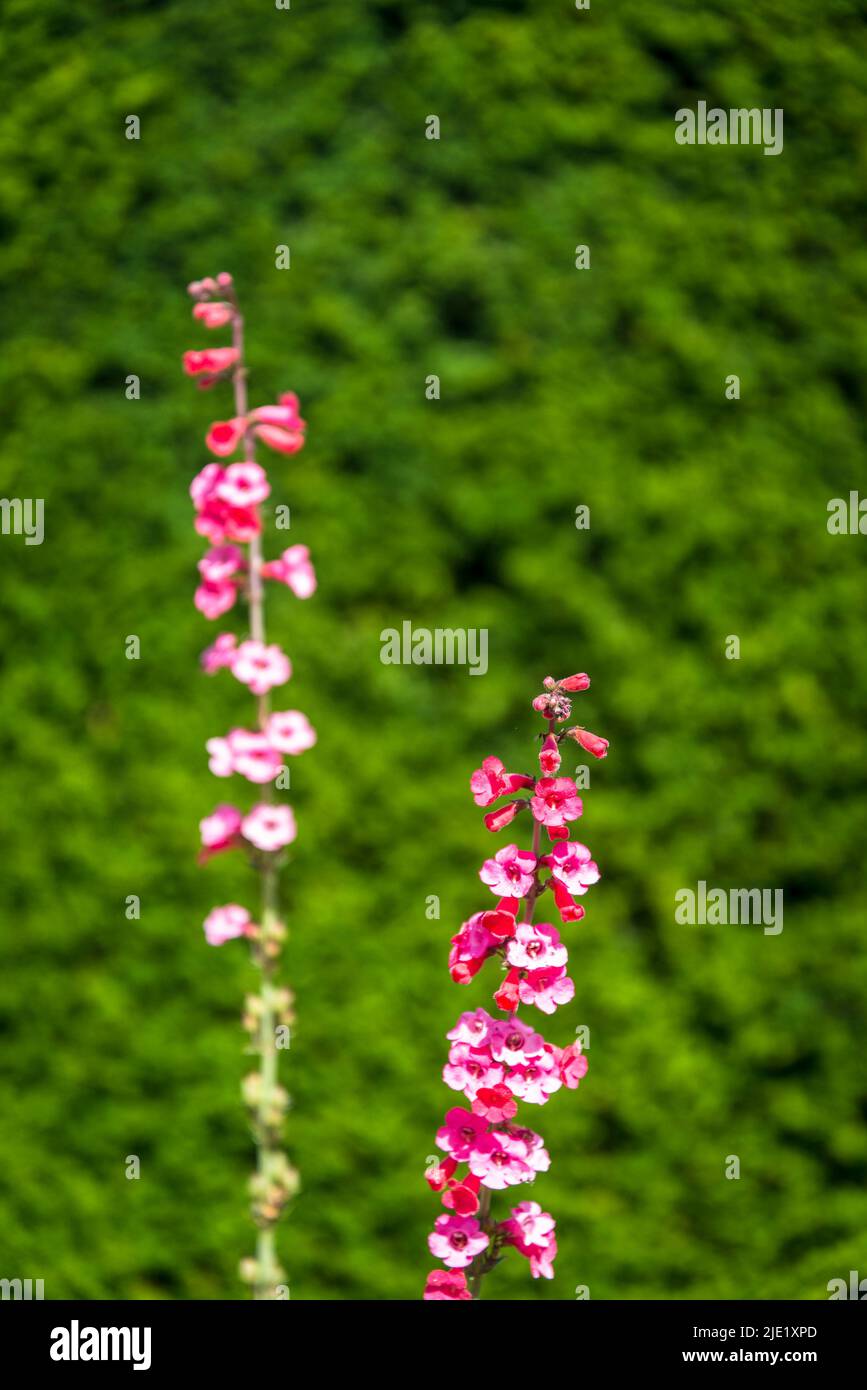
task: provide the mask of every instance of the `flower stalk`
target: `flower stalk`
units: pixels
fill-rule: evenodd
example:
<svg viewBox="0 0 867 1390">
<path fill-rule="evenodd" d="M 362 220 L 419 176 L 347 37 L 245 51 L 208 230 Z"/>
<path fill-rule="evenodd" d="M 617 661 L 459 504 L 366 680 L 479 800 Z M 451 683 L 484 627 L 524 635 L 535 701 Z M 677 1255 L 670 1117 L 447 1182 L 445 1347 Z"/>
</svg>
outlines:
<svg viewBox="0 0 867 1390">
<path fill-rule="evenodd" d="M 493 1215 L 493 1194 L 532 1182 L 551 1165 L 541 1136 L 516 1122 L 519 1101 L 541 1105 L 563 1086 L 575 1090 L 588 1069 L 579 1041 L 562 1048 L 545 1040 L 532 1023 L 518 1017 L 522 1004 L 550 1015 L 574 997 L 574 984 L 566 973 L 568 954 L 557 927 L 534 919 L 538 900 L 548 890 L 563 924 L 581 921 L 586 911 L 576 902 L 601 875 L 586 846 L 570 839 L 570 826 L 583 812 L 575 781 L 558 775 L 562 741 L 569 737 L 601 759 L 609 744 L 578 726 L 558 730 L 572 715 L 571 693 L 587 689 L 590 679 L 583 673 L 558 681 L 548 676 L 532 707 L 547 721 L 539 753 L 540 777 L 507 772 L 499 758 L 488 757 L 472 776 L 470 786 L 477 806 L 488 807 L 505 796 L 511 799 L 483 817 L 487 830 L 498 832 L 527 810 L 533 817 L 532 849 L 509 844 L 483 863 L 479 877 L 499 899 L 494 909 L 475 913 L 452 939 L 449 967 L 454 982 L 468 985 L 489 958 L 499 958 L 505 977 L 492 998 L 503 1018 L 493 1017 L 483 1008 L 463 1013 L 447 1036 L 451 1045 L 443 1077 L 449 1087 L 462 1093 L 471 1106 L 450 1108 L 435 1140 L 447 1156 L 427 1169 L 426 1179 L 446 1208 L 428 1239 L 429 1251 L 446 1266 L 429 1274 L 424 1294 L 426 1300 L 478 1301 L 484 1280 L 511 1245 L 528 1260 L 532 1277 L 552 1278 L 557 1247 L 554 1218 L 535 1201 L 520 1201 L 505 1220 Z M 542 854 L 542 826 L 553 848 Z"/>
<path fill-rule="evenodd" d="M 207 742 L 210 771 L 219 778 L 238 774 L 262 788 L 259 801 L 246 813 L 224 802 L 200 822 L 203 863 L 224 850 L 242 849 L 259 880 L 259 924 L 240 903 L 214 908 L 204 923 L 207 943 L 218 946 L 233 938 L 247 937 L 258 976 L 258 990 L 246 998 L 243 1022 L 260 1065 L 242 1084 L 256 1151 L 256 1169 L 250 1181 L 251 1211 L 257 1231 L 255 1256 L 241 1261 L 241 1275 L 258 1301 L 287 1297 L 288 1285 L 276 1251 L 276 1226 L 282 1211 L 298 1190 L 298 1176 L 281 1146 L 289 1096 L 279 1082 L 279 1051 L 288 1046 L 294 1021 L 292 992 L 276 982 L 286 931 L 279 909 L 279 875 L 297 831 L 292 808 L 276 799 L 275 788 L 290 784 L 285 757 L 298 755 L 314 745 L 317 737 L 306 716 L 297 710 L 271 711 L 270 691 L 290 680 L 292 665 L 279 646 L 266 644 L 265 579 L 280 581 L 302 599 L 315 592 L 316 580 L 306 546 L 290 546 L 276 561 L 263 561 L 263 505 L 271 490 L 265 471 L 256 460 L 256 440 L 287 456 L 303 447 L 305 427 L 294 394 L 283 395 L 277 404 L 249 410 L 243 321 L 231 276 L 224 274 L 193 283 L 188 289 L 194 301 L 193 317 L 210 329 L 231 326 L 232 346 L 185 353 L 184 369 L 203 389 L 231 380 L 235 414 L 230 420 L 213 423 L 206 437 L 207 448 L 220 460 L 242 451 L 242 462 L 207 464 L 191 484 L 196 530 L 212 543 L 199 565 L 201 578 L 194 603 L 212 621 L 233 608 L 239 596 L 245 598 L 250 632 L 239 645 L 235 633 L 223 632 L 203 654 L 202 665 L 209 676 L 225 668 L 255 696 L 255 728 L 236 728 Z"/>
</svg>

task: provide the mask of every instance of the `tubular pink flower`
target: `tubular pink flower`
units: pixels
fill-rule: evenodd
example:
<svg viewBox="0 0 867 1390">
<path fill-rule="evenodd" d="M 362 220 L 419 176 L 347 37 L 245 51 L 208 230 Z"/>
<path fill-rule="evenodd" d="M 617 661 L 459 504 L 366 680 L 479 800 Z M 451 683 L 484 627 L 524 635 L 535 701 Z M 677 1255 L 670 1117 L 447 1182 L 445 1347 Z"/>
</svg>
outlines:
<svg viewBox="0 0 867 1390">
<path fill-rule="evenodd" d="M 468 1267 L 479 1253 L 487 1249 L 490 1238 L 483 1232 L 476 1218 L 442 1215 L 435 1221 L 435 1229 L 428 1239 L 428 1246 L 434 1257 L 442 1260 L 449 1269 L 456 1269 Z"/>
<path fill-rule="evenodd" d="M 263 576 L 286 584 L 299 599 L 306 599 L 316 591 L 316 576 L 309 558 L 309 548 L 303 545 L 298 545 L 287 548 L 278 560 L 264 563 L 261 570 Z"/>
<path fill-rule="evenodd" d="M 488 1126 L 485 1119 L 461 1107 L 454 1107 L 446 1113 L 444 1125 L 437 1131 L 436 1144 L 458 1162 L 467 1161 L 477 1141 L 486 1133 Z"/>
<path fill-rule="evenodd" d="M 576 1042 L 561 1051 L 557 1063 L 561 1081 L 568 1089 L 576 1089 L 588 1070 L 588 1060 L 582 1053 L 580 1044 Z"/>
<path fill-rule="evenodd" d="M 285 683 L 291 678 L 291 664 L 280 648 L 274 644 L 267 646 L 261 641 L 251 639 L 241 643 L 237 650 L 231 669 L 234 676 L 241 682 L 247 685 L 254 694 L 263 695 L 275 687 Z"/>
<path fill-rule="evenodd" d="M 203 819 L 199 823 L 203 850 L 206 858 L 235 845 L 240 831 L 242 818 L 241 812 L 233 805 L 222 803 L 217 805 L 211 815 Z"/>
<path fill-rule="evenodd" d="M 231 578 L 245 567 L 243 553 L 238 545 L 226 545 L 208 550 L 199 562 L 197 567 L 204 580 L 214 583 L 221 583 Z"/>
<path fill-rule="evenodd" d="M 538 779 L 535 788 L 535 793 L 530 802 L 530 808 L 535 819 L 549 827 L 563 827 L 567 822 L 577 819 L 582 813 L 583 807 L 573 780 L 569 778 L 546 778 Z"/>
<path fill-rule="evenodd" d="M 238 904 L 229 904 L 224 906 L 215 908 L 210 912 L 203 925 L 208 944 L 218 946 L 232 939 L 251 934 L 255 929 L 248 911 Z"/>
<path fill-rule="evenodd" d="M 483 760 L 482 766 L 471 775 L 470 786 L 476 805 L 487 806 L 502 795 L 508 795 L 524 788 L 531 788 L 534 784 L 534 779 L 528 776 L 507 773 L 501 760 L 494 757 L 488 757 Z"/>
<path fill-rule="evenodd" d="M 304 714 L 299 711 L 291 710 L 270 714 L 266 726 L 266 736 L 272 747 L 281 752 L 294 756 L 299 755 L 315 745 L 317 740 L 316 732 Z"/>
<path fill-rule="evenodd" d="M 221 458 L 229 456 L 236 451 L 243 438 L 246 427 L 246 421 L 244 417 L 234 417 L 227 421 L 219 421 L 212 424 L 206 437 L 206 445 L 211 452 Z"/>
<path fill-rule="evenodd" d="M 540 767 L 543 773 L 549 776 L 555 775 L 559 769 L 561 762 L 561 757 L 557 737 L 553 734 L 549 734 L 544 741 L 539 756 Z"/>
<path fill-rule="evenodd" d="M 232 770 L 254 783 L 263 784 L 274 781 L 282 766 L 282 759 L 279 751 L 273 747 L 266 734 L 237 729 L 230 732 L 227 740 L 232 761 Z"/>
<path fill-rule="evenodd" d="M 225 470 L 224 475 L 215 488 L 215 496 L 233 509 L 251 508 L 265 500 L 270 495 L 270 487 L 264 470 L 257 464 L 250 462 L 230 464 Z"/>
<path fill-rule="evenodd" d="M 489 886 L 494 893 L 503 897 L 522 898 L 529 892 L 535 881 L 534 874 L 537 862 L 536 856 L 530 852 L 518 850 L 517 845 L 511 844 L 499 850 L 493 858 L 485 861 L 479 875 L 483 883 Z"/>
<path fill-rule="evenodd" d="M 207 329 L 217 329 L 231 322 L 234 312 L 230 304 L 223 302 L 201 302 L 194 305 L 192 312 L 195 319 L 203 324 Z"/>
<path fill-rule="evenodd" d="M 239 352 L 233 348 L 226 348 L 187 351 L 183 356 L 183 366 L 186 373 L 195 378 L 198 386 L 204 389 L 210 388 L 238 362 Z"/>
<path fill-rule="evenodd" d="M 579 745 L 598 759 L 606 758 L 609 745 L 609 741 L 581 728 L 574 727 L 567 731 L 567 735 L 576 741 Z"/>
<path fill-rule="evenodd" d="M 546 1014 L 553 1014 L 559 1006 L 570 1001 L 574 996 L 574 982 L 566 975 L 564 966 L 558 967 L 546 967 L 529 971 L 520 979 L 519 990 L 521 1002 L 534 1005 Z"/>
<path fill-rule="evenodd" d="M 549 867 L 553 876 L 563 884 L 570 894 L 577 896 L 585 894 L 590 886 L 598 882 L 601 876 L 597 864 L 593 861 L 590 850 L 584 845 L 576 841 L 560 843 L 541 861 Z"/>
<path fill-rule="evenodd" d="M 538 924 L 522 923 L 517 926 L 514 938 L 508 944 L 506 950 L 506 958 L 511 965 L 530 970 L 565 966 L 568 959 L 567 949 L 560 941 L 559 933 L 556 928 L 548 924 Z"/>
<path fill-rule="evenodd" d="M 443 1270 L 434 1270 L 428 1274 L 423 1297 L 425 1301 L 468 1301 L 472 1299 L 472 1295 L 467 1286 L 466 1277 L 462 1271 L 456 1270 L 449 1271 Z"/>
<path fill-rule="evenodd" d="M 215 620 L 234 607 L 237 595 L 237 586 L 228 580 L 215 581 L 206 579 L 195 589 L 194 602 L 196 607 L 208 620 Z"/>
<path fill-rule="evenodd" d="M 231 667 L 237 650 L 237 642 L 233 633 L 223 633 L 201 655 L 201 664 L 206 674 L 213 674 L 224 667 Z"/>
<path fill-rule="evenodd" d="M 291 808 L 285 804 L 275 805 L 263 803 L 254 806 L 241 823 L 241 831 L 245 839 L 263 852 L 274 853 L 287 846 L 295 840 L 297 833 L 295 818 Z"/>
</svg>

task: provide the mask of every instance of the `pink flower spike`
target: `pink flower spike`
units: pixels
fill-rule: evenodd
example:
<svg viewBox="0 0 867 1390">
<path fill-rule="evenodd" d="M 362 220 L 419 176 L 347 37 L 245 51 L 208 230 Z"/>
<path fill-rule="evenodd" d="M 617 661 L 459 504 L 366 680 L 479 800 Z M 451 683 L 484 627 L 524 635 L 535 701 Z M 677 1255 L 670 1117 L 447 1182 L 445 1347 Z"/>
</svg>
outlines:
<svg viewBox="0 0 867 1390">
<path fill-rule="evenodd" d="M 466 1276 L 460 1270 L 435 1270 L 428 1274 L 423 1297 L 423 1301 L 472 1301 L 472 1295 L 466 1283 Z"/>
<path fill-rule="evenodd" d="M 272 746 L 279 751 L 293 756 L 299 755 L 315 745 L 317 738 L 315 731 L 305 715 L 299 711 L 292 710 L 271 714 L 266 724 L 266 734 Z"/>
<path fill-rule="evenodd" d="M 537 863 L 536 856 L 529 851 L 520 851 L 515 843 L 501 848 L 493 858 L 486 860 L 479 874 L 482 881 L 496 894 L 521 899 L 529 892 L 534 883 L 534 873 Z"/>
<path fill-rule="evenodd" d="M 205 673 L 211 675 L 221 668 L 232 665 L 235 658 L 237 647 L 236 639 L 233 633 L 224 633 L 219 636 L 214 643 L 203 652 L 200 660 Z"/>
<path fill-rule="evenodd" d="M 207 328 L 216 329 L 224 326 L 233 319 L 234 312 L 232 308 L 227 302 L 200 302 L 193 306 L 193 317 Z"/>
<path fill-rule="evenodd" d="M 278 645 L 267 646 L 261 642 L 250 639 L 243 642 L 238 648 L 231 668 L 233 675 L 256 695 L 263 695 L 273 688 L 287 682 L 291 676 L 291 664 Z"/>
<path fill-rule="evenodd" d="M 208 944 L 218 946 L 232 939 L 251 935 L 256 929 L 247 910 L 238 904 L 229 904 L 213 909 L 204 921 L 204 931 Z"/>
<path fill-rule="evenodd" d="M 544 741 L 539 756 L 540 767 L 543 773 L 549 776 L 555 775 L 559 769 L 561 762 L 561 756 L 559 752 L 558 740 L 554 734 L 549 734 Z"/>
<path fill-rule="evenodd" d="M 261 568 L 262 577 L 277 580 L 287 585 L 298 599 L 306 599 L 316 591 L 317 583 L 314 569 L 310 561 L 308 546 L 297 545 L 287 548 L 278 560 L 264 563 Z"/>
<path fill-rule="evenodd" d="M 263 502 L 270 495 L 270 487 L 264 470 L 257 464 L 249 462 L 233 463 L 227 467 L 223 478 L 218 484 L 215 490 L 216 497 L 232 508 L 248 508 Z"/>
<path fill-rule="evenodd" d="M 237 842 L 242 820 L 241 812 L 233 805 L 222 803 L 217 805 L 211 815 L 201 820 L 199 825 L 203 850 L 199 862 L 204 862 L 214 854 L 230 848 Z"/>
<path fill-rule="evenodd" d="M 263 803 L 254 806 L 242 822 L 241 830 L 244 837 L 260 851 L 268 853 L 274 853 L 287 846 L 295 840 L 297 833 L 295 818 L 291 808 L 285 804 L 275 805 Z"/>
<path fill-rule="evenodd" d="M 245 416 L 238 416 L 226 421 L 219 421 L 212 424 L 206 438 L 206 445 L 211 452 L 219 457 L 227 457 L 236 451 L 243 437 L 246 426 Z"/>
<path fill-rule="evenodd" d="M 472 1263 L 476 1256 L 488 1247 L 489 1237 L 483 1232 L 476 1218 L 442 1215 L 435 1221 L 435 1229 L 428 1239 L 428 1246 L 434 1257 L 440 1259 L 451 1269 L 467 1268 Z"/>
</svg>

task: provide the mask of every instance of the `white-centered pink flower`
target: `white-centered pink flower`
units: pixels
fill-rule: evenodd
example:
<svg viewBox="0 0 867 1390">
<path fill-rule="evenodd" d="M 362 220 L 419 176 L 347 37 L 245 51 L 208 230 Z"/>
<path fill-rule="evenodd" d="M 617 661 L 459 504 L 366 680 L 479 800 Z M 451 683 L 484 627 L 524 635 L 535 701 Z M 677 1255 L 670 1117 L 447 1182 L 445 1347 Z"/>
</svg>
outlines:
<svg viewBox="0 0 867 1390">
<path fill-rule="evenodd" d="M 567 948 L 561 942 L 558 930 L 550 924 L 539 924 L 521 923 L 516 928 L 515 934 L 506 947 L 506 958 L 511 965 L 530 970 L 551 967 L 565 966 L 568 960 Z"/>
<path fill-rule="evenodd" d="M 567 1003 L 574 997 L 574 982 L 566 975 L 564 966 L 531 970 L 522 976 L 519 985 L 520 998 L 522 1003 L 534 1005 L 546 1014 L 553 1014 L 560 1005 Z"/>
<path fill-rule="evenodd" d="M 244 568 L 244 556 L 242 551 L 236 544 L 210 548 L 198 563 L 198 569 L 204 580 L 218 584 L 231 578 Z"/>
<path fill-rule="evenodd" d="M 231 804 L 222 803 L 217 805 L 211 815 L 202 819 L 199 824 L 203 848 L 213 853 L 230 846 L 240 832 L 242 817 L 241 812 Z"/>
<path fill-rule="evenodd" d="M 582 803 L 573 780 L 569 778 L 556 778 L 546 777 L 538 779 L 530 805 L 532 813 L 536 820 L 547 826 L 562 827 L 567 822 L 577 819 L 582 813 Z"/>
<path fill-rule="evenodd" d="M 270 488 L 265 471 L 260 465 L 252 462 L 231 463 L 225 470 L 224 475 L 215 488 L 216 497 L 234 508 L 246 508 L 254 506 L 265 500 L 270 495 Z"/>
<path fill-rule="evenodd" d="M 301 711 L 291 710 L 271 714 L 266 725 L 266 735 L 271 745 L 279 751 L 293 756 L 301 754 L 314 746 L 317 740 L 316 732 L 305 715 Z"/>
<path fill-rule="evenodd" d="M 274 805 L 263 803 L 254 806 L 242 822 L 241 830 L 244 837 L 257 848 L 264 852 L 273 853 L 291 844 L 296 838 L 297 828 L 293 811 L 290 807 L 282 804 Z"/>
<path fill-rule="evenodd" d="M 194 594 L 194 604 L 207 620 L 216 620 L 233 607 L 237 596 L 237 589 L 235 584 L 228 580 L 216 581 L 205 579 L 197 587 Z"/>
<path fill-rule="evenodd" d="M 571 895 L 584 895 L 589 887 L 599 881 L 600 873 L 597 864 L 593 861 L 590 850 L 578 841 L 561 841 L 542 861 L 550 867 L 553 876 L 562 882 Z"/>
<path fill-rule="evenodd" d="M 485 1133 L 488 1127 L 487 1121 L 482 1117 L 461 1107 L 454 1107 L 447 1112 L 444 1125 L 437 1131 L 436 1140 L 437 1145 L 459 1162 L 467 1160 L 474 1147 Z"/>
<path fill-rule="evenodd" d="M 281 753 L 272 746 L 266 735 L 260 732 L 234 729 L 224 738 L 219 737 L 208 740 L 206 745 L 209 756 L 209 767 L 214 776 L 227 777 L 237 773 L 255 784 L 263 784 L 274 780 L 282 767 Z"/>
<path fill-rule="evenodd" d="M 251 934 L 255 929 L 247 909 L 237 904 L 229 904 L 213 909 L 204 921 L 204 931 L 208 944 L 218 946 L 232 939 Z"/>
<path fill-rule="evenodd" d="M 473 1217 L 460 1217 L 445 1214 L 436 1219 L 434 1232 L 428 1237 L 428 1246 L 434 1257 L 442 1260 L 448 1268 L 458 1269 L 468 1267 L 477 1256 L 488 1247 L 489 1238 L 483 1231 L 478 1221 Z"/>
<path fill-rule="evenodd" d="M 500 1131 L 491 1131 L 480 1138 L 469 1155 L 468 1164 L 471 1173 L 480 1178 L 483 1185 L 494 1190 L 502 1190 L 508 1187 L 533 1180 L 533 1170 L 523 1155 L 513 1150 L 505 1141 Z"/>
<path fill-rule="evenodd" d="M 255 731 L 237 729 L 230 732 L 228 740 L 233 760 L 233 770 L 255 784 L 263 784 L 274 780 L 282 767 L 282 760 L 279 751 L 273 747 L 266 734 Z"/>
<path fill-rule="evenodd" d="M 239 645 L 232 664 L 232 674 L 256 695 L 263 695 L 273 688 L 287 682 L 291 676 L 291 663 L 277 644 L 267 645 L 258 640 L 248 639 Z"/>
<path fill-rule="evenodd" d="M 224 633 L 217 637 L 214 643 L 203 652 L 200 659 L 204 671 L 209 675 L 224 667 L 231 667 L 237 651 L 237 641 L 234 633 Z"/>
<path fill-rule="evenodd" d="M 482 882 L 488 885 L 494 893 L 500 896 L 522 898 L 529 892 L 534 882 L 534 873 L 537 863 L 536 856 L 529 851 L 519 849 L 517 845 L 511 844 L 499 850 L 493 858 L 486 860 L 479 874 Z"/>
</svg>

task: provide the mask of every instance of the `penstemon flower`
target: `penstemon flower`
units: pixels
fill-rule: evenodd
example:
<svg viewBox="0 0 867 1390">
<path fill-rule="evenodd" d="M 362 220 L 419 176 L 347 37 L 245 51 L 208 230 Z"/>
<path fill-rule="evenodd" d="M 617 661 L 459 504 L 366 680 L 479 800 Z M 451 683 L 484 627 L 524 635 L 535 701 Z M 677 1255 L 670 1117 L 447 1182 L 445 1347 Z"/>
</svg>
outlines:
<svg viewBox="0 0 867 1390">
<path fill-rule="evenodd" d="M 606 757 L 608 742 L 578 726 L 557 730 L 572 717 L 571 693 L 587 690 L 590 678 L 581 673 L 559 681 L 547 676 L 532 708 L 547 721 L 539 753 L 540 777 L 508 772 L 499 758 L 487 757 L 469 780 L 475 803 L 485 809 L 504 797 L 513 798 L 484 815 L 484 824 L 492 833 L 512 825 L 521 813 L 529 811 L 533 826 L 531 849 L 510 843 L 485 861 L 478 875 L 497 900 L 493 907 L 475 913 L 452 938 L 449 969 L 455 983 L 469 984 L 490 957 L 498 957 L 505 975 L 493 996 L 500 1017 L 481 1008 L 463 1014 L 446 1036 L 451 1046 L 442 1079 L 468 1103 L 448 1110 L 435 1142 L 446 1156 L 427 1167 L 426 1178 L 445 1208 L 428 1240 L 429 1250 L 447 1268 L 429 1273 L 423 1299 L 464 1301 L 480 1298 L 482 1280 L 510 1245 L 527 1259 L 533 1277 L 551 1278 L 557 1249 L 554 1218 L 535 1201 L 518 1201 L 504 1219 L 492 1215 L 492 1194 L 528 1184 L 551 1165 L 542 1137 L 517 1121 L 519 1102 L 543 1106 L 557 1089 L 576 1089 L 588 1069 L 578 1041 L 564 1048 L 547 1042 L 532 1022 L 518 1016 L 522 1004 L 550 1015 L 574 997 L 574 983 L 567 973 L 568 951 L 558 926 L 535 920 L 538 901 L 547 890 L 562 924 L 580 921 L 586 910 L 574 901 L 601 877 L 588 847 L 570 838 L 570 826 L 584 811 L 574 780 L 559 774 L 563 738 L 570 738 L 598 758 Z M 234 822 L 219 806 L 207 825 L 218 845 Z M 542 839 L 543 826 L 552 848 L 546 854 Z"/>
<path fill-rule="evenodd" d="M 200 823 L 200 864 L 225 851 L 241 849 L 260 880 L 260 922 L 254 922 L 248 909 L 236 902 L 213 908 L 203 923 L 206 941 L 215 947 L 241 937 L 248 938 L 260 977 L 258 993 L 247 996 L 243 1023 L 259 1056 L 259 1069 L 244 1080 L 243 1095 L 249 1111 L 257 1154 L 257 1169 L 250 1183 L 252 1217 L 258 1229 L 255 1258 L 242 1261 L 241 1272 L 257 1299 L 281 1298 L 285 1277 L 276 1257 L 275 1226 L 282 1209 L 298 1190 L 298 1177 L 280 1147 L 289 1096 L 278 1083 L 278 1038 L 285 1039 L 294 1020 L 292 992 L 276 985 L 275 975 L 286 931 L 278 911 L 278 880 L 287 847 L 296 839 L 297 828 L 292 808 L 274 799 L 274 785 L 284 768 L 285 755 L 296 756 L 316 744 L 316 734 L 303 712 L 292 709 L 271 712 L 270 692 L 288 683 L 293 669 L 282 648 L 265 640 L 264 579 L 276 580 L 302 599 L 314 593 L 316 582 L 307 547 L 295 544 L 267 564 L 262 556 L 263 506 L 272 491 L 268 477 L 254 456 L 256 439 L 285 455 L 302 448 L 306 432 L 295 395 L 283 395 L 278 405 L 248 410 L 243 323 L 231 275 L 223 274 L 190 284 L 194 319 L 208 329 L 231 328 L 233 346 L 185 353 L 183 367 L 202 389 L 231 381 L 235 413 L 230 420 L 213 423 L 204 441 L 211 453 L 226 463 L 209 462 L 194 478 L 190 488 L 197 532 L 210 543 L 198 566 L 200 578 L 193 602 L 206 619 L 216 620 L 234 608 L 239 597 L 247 601 L 249 634 L 222 633 L 202 654 L 201 665 L 208 676 L 225 668 L 255 697 L 255 729 L 236 728 L 207 742 L 210 771 L 219 778 L 238 774 L 259 788 L 254 804 L 245 810 L 222 801 Z M 243 459 L 227 461 L 239 450 Z"/>
</svg>

